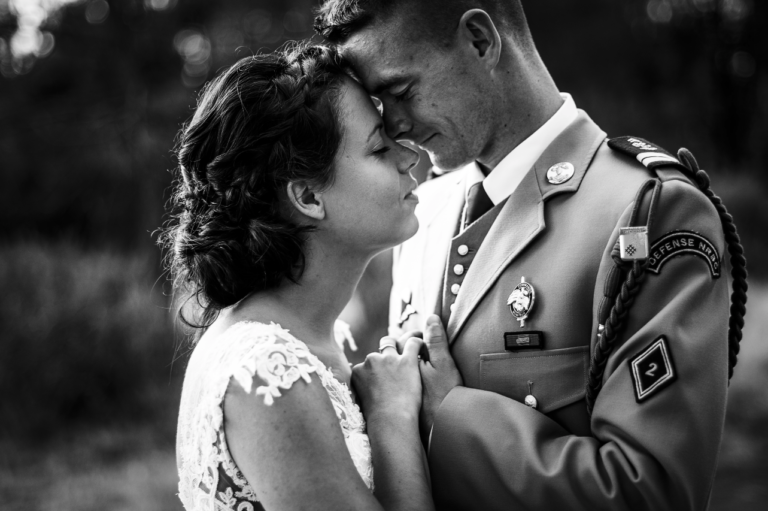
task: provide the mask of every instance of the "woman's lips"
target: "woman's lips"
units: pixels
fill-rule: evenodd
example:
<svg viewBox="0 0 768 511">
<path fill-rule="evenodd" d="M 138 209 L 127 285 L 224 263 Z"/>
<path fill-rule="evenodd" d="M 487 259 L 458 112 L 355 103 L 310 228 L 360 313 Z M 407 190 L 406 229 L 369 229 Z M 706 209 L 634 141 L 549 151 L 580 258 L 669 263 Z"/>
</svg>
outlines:
<svg viewBox="0 0 768 511">
<path fill-rule="evenodd" d="M 409 192 L 404 196 L 404 200 L 410 200 L 414 201 L 418 203 L 419 202 L 419 198 L 418 197 L 414 192 L 414 190 L 413 190 Z"/>
</svg>

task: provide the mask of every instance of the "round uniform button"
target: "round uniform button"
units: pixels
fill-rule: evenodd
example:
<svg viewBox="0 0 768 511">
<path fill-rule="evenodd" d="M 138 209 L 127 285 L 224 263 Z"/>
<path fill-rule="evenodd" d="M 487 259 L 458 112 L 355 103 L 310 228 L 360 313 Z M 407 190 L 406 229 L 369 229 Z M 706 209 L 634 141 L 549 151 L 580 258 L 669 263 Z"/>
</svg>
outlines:
<svg viewBox="0 0 768 511">
<path fill-rule="evenodd" d="M 456 307 L 456 304 L 454 303 L 450 305 L 450 308 L 451 312 L 454 312 Z"/>
<path fill-rule="evenodd" d="M 460 264 L 456 264 L 453 269 L 455 275 L 459 276 L 463 274 L 464 272 L 464 266 Z"/>
<path fill-rule="evenodd" d="M 458 254 L 461 256 L 465 256 L 468 254 L 469 250 L 468 246 L 466 245 L 460 245 L 457 249 Z"/>
<path fill-rule="evenodd" d="M 460 289 L 460 284 L 456 283 L 455 283 L 451 286 L 451 290 L 452 294 L 457 295 Z"/>
</svg>

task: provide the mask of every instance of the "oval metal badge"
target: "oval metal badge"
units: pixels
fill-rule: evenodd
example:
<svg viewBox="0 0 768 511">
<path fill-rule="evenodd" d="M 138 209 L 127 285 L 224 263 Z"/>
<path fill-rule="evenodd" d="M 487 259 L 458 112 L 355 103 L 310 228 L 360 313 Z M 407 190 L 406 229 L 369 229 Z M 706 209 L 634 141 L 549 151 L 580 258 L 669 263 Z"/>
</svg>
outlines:
<svg viewBox="0 0 768 511">
<path fill-rule="evenodd" d="M 521 277 L 521 282 L 517 285 L 509 296 L 507 301 L 510 311 L 517 320 L 520 321 L 520 326 L 524 327 L 525 321 L 533 308 L 535 301 L 535 291 L 532 285 L 525 281 L 525 277 Z"/>
<path fill-rule="evenodd" d="M 561 184 L 569 180 L 574 174 L 574 166 L 569 162 L 561 162 L 550 167 L 547 172 L 547 179 L 552 184 Z"/>
</svg>

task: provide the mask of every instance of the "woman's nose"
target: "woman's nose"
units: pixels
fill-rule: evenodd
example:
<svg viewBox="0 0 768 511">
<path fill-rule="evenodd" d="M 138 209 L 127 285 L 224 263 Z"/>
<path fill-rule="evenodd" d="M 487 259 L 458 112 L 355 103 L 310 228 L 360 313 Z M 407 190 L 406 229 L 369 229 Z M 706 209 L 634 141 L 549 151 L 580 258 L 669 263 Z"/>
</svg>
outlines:
<svg viewBox="0 0 768 511">
<path fill-rule="evenodd" d="M 400 155 L 398 163 L 398 171 L 403 174 L 407 173 L 411 169 L 416 166 L 420 159 L 419 153 L 408 147 L 404 145 L 397 143 L 400 147 Z"/>
</svg>

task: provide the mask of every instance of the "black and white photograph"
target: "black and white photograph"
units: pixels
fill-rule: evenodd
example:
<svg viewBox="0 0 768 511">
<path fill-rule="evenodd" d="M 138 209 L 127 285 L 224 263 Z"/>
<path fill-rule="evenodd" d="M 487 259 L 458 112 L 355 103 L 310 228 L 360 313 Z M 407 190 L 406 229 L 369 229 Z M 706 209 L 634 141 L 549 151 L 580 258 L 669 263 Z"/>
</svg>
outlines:
<svg viewBox="0 0 768 511">
<path fill-rule="evenodd" d="M 693 511 L 768 511 L 768 2 L 756 0 L 0 0 L 0 510 L 5 511 Z"/>
</svg>

